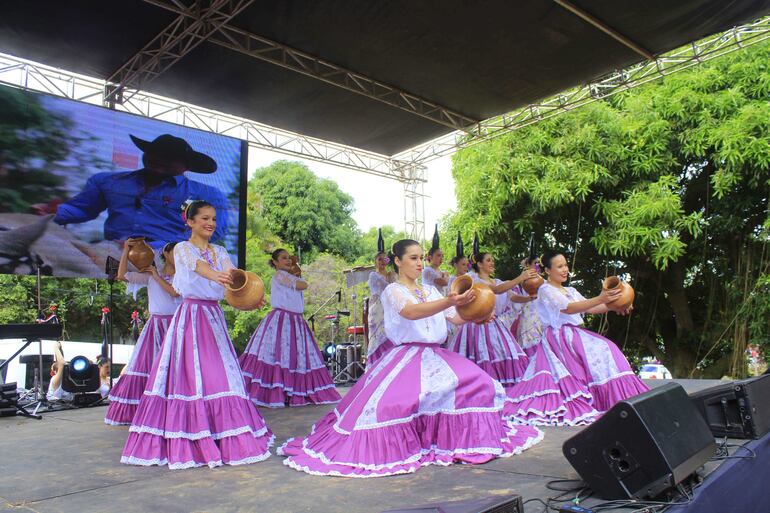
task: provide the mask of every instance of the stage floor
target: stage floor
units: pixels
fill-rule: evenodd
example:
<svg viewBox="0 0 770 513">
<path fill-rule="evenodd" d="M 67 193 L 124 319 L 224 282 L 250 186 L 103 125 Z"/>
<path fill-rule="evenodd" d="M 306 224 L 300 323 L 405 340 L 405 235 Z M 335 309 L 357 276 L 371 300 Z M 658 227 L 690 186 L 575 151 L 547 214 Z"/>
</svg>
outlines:
<svg viewBox="0 0 770 513">
<path fill-rule="evenodd" d="M 129 466 L 118 463 L 128 427 L 109 427 L 102 422 L 106 407 L 44 413 L 42 421 L 18 417 L 0 418 L 0 512 L 149 512 L 317 512 L 344 513 L 373 512 L 433 502 L 519 494 L 525 499 L 550 497 L 559 494 L 546 488 L 546 483 L 555 479 L 572 479 L 578 476 L 561 454 L 562 443 L 581 428 L 546 428 L 544 441 L 520 455 L 496 460 L 483 465 L 430 466 L 411 474 L 372 479 L 353 479 L 312 476 L 292 470 L 282 464 L 283 458 L 274 455 L 264 462 L 246 466 L 192 469 L 171 471 L 166 468 Z M 287 437 L 305 435 L 313 422 L 331 408 L 327 405 L 278 410 L 260 409 L 281 444 Z M 678 380 L 689 393 L 720 382 L 713 380 Z M 542 511 L 542 505 L 530 502 L 524 510 L 529 513 Z M 655 386 L 666 382 L 651 380 L 647 384 Z"/>
</svg>

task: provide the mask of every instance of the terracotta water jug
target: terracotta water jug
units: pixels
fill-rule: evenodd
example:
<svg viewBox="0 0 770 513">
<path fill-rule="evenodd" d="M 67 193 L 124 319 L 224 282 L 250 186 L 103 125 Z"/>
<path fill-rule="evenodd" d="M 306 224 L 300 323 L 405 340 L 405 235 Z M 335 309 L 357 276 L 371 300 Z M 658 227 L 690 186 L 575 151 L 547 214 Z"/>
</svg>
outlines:
<svg viewBox="0 0 770 513">
<path fill-rule="evenodd" d="M 633 303 L 635 295 L 634 289 L 629 284 L 622 280 L 617 276 L 609 276 L 603 282 L 603 289 L 608 290 L 620 289 L 621 293 L 617 299 L 607 304 L 608 308 L 617 312 L 622 312 L 629 308 Z"/>
<path fill-rule="evenodd" d="M 300 277 L 302 272 L 300 267 L 298 263 L 298 257 L 294 255 L 291 255 L 290 258 L 291 262 L 292 266 L 291 264 L 290 274 Z"/>
<path fill-rule="evenodd" d="M 523 282 L 522 287 L 527 294 L 531 297 L 536 297 L 538 292 L 539 287 L 544 283 L 543 277 L 538 274 L 536 278 L 527 279 Z"/>
<path fill-rule="evenodd" d="M 147 271 L 151 268 L 155 255 L 153 250 L 145 241 L 145 237 L 136 237 L 127 239 L 127 242 L 132 242 L 133 244 L 129 250 L 127 257 L 130 262 L 141 272 Z"/>
<path fill-rule="evenodd" d="M 489 285 L 482 283 L 474 283 L 472 278 L 468 275 L 462 275 L 454 280 L 450 291 L 461 294 L 472 288 L 475 293 L 475 299 L 468 304 L 456 307 L 457 311 L 461 318 L 467 321 L 479 323 L 486 321 L 491 317 L 495 309 L 495 302 L 496 298 L 494 293 Z"/>
<path fill-rule="evenodd" d="M 239 310 L 247 311 L 256 309 L 261 301 L 264 297 L 265 289 L 263 281 L 255 274 L 251 272 L 238 269 L 234 269 L 230 271 L 233 284 L 225 286 L 225 299 L 229 305 Z"/>
</svg>

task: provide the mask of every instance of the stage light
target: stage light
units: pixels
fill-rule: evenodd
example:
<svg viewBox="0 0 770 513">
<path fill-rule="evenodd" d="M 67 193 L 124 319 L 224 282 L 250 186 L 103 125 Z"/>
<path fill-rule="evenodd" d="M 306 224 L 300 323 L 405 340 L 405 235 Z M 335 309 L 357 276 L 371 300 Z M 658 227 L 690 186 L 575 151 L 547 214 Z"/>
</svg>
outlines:
<svg viewBox="0 0 770 513">
<path fill-rule="evenodd" d="M 81 380 L 85 374 L 87 370 L 91 365 L 87 358 L 81 356 L 77 356 L 70 362 L 71 368 L 71 375 L 74 377 L 78 376 Z"/>
<path fill-rule="evenodd" d="M 333 358 L 336 352 L 336 346 L 331 342 L 329 342 L 324 345 L 323 352 L 324 357 L 327 361 Z"/>
<path fill-rule="evenodd" d="M 76 356 L 65 365 L 62 382 L 62 389 L 73 394 L 81 394 L 94 392 L 98 390 L 101 384 L 98 366 L 84 356 Z"/>
</svg>

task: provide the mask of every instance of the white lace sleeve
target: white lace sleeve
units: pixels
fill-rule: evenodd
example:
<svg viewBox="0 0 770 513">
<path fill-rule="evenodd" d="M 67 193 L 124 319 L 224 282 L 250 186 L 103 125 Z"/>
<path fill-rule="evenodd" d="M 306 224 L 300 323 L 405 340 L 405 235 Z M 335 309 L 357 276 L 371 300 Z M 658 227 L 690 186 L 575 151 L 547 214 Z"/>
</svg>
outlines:
<svg viewBox="0 0 770 513">
<path fill-rule="evenodd" d="M 176 267 L 182 267 L 192 271 L 196 271 L 197 262 L 201 260 L 205 261 L 191 244 L 184 242 L 176 245 L 174 248 L 174 258 Z"/>
<path fill-rule="evenodd" d="M 574 301 L 582 301 L 586 299 L 584 296 L 573 287 L 569 287 L 567 288 L 570 293 L 573 302 Z"/>
<path fill-rule="evenodd" d="M 125 273 L 125 279 L 129 284 L 142 285 L 146 286 L 149 282 L 151 274 L 149 273 L 143 273 L 130 271 Z"/>
<path fill-rule="evenodd" d="M 215 248 L 217 256 L 217 261 L 222 271 L 227 271 L 235 267 L 226 248 L 222 246 L 216 245 Z"/>
<path fill-rule="evenodd" d="M 408 304 L 412 303 L 409 292 L 398 286 L 388 286 L 383 292 L 381 296 L 381 301 L 383 305 L 383 308 L 399 313 Z"/>
<path fill-rule="evenodd" d="M 302 279 L 282 270 L 278 270 L 274 275 L 273 279 L 275 283 L 292 290 L 296 290 L 296 285 Z"/>
<path fill-rule="evenodd" d="M 140 290 L 148 285 L 150 277 L 150 273 L 142 273 L 130 271 L 125 274 L 125 278 L 127 282 L 126 289 L 126 294 L 132 296 L 135 301 L 137 299 L 137 295 Z"/>
</svg>

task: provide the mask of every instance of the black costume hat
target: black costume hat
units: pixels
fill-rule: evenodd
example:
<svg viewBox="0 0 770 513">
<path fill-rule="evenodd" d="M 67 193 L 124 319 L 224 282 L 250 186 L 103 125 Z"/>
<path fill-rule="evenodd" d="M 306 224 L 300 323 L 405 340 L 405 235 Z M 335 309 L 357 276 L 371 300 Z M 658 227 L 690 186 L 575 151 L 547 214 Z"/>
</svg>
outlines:
<svg viewBox="0 0 770 513">
<path fill-rule="evenodd" d="M 378 228 L 377 250 L 378 254 L 383 253 L 385 253 L 385 245 L 382 233 L 382 229 Z"/>
<path fill-rule="evenodd" d="M 456 244 L 456 254 L 455 256 L 458 261 L 464 256 L 464 247 L 460 231 L 458 231 L 457 239 Z"/>
<path fill-rule="evenodd" d="M 479 253 L 480 255 L 480 245 L 478 236 L 477 232 L 474 232 L 474 236 L 472 246 L 472 252 L 474 259 Z"/>
<path fill-rule="evenodd" d="M 438 230 L 437 224 L 436 224 L 434 229 L 434 233 L 430 250 L 433 251 L 439 249 L 440 245 Z"/>
<path fill-rule="evenodd" d="M 150 153 L 163 158 L 184 162 L 189 170 L 194 172 L 208 174 L 217 171 L 217 163 L 210 157 L 202 153 L 194 151 L 186 140 L 167 134 L 160 135 L 152 141 L 144 140 L 129 134 L 131 139 L 136 146 L 145 153 Z"/>
</svg>

